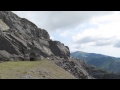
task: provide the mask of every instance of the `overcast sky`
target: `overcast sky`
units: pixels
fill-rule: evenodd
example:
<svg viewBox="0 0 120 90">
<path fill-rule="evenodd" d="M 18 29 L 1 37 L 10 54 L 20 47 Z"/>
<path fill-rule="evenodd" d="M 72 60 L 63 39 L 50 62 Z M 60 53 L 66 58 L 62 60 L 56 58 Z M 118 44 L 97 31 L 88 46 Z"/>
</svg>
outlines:
<svg viewBox="0 0 120 90">
<path fill-rule="evenodd" d="M 49 33 L 52 39 L 60 41 L 66 45 L 69 46 L 71 52 L 76 51 L 83 51 L 93 53 L 98 53 L 112 56 L 119 57 L 120 57 L 120 12 L 118 11 L 12 11 L 15 13 L 19 16 L 23 18 L 26 18 L 36 24 L 39 28 L 46 29 Z"/>
</svg>

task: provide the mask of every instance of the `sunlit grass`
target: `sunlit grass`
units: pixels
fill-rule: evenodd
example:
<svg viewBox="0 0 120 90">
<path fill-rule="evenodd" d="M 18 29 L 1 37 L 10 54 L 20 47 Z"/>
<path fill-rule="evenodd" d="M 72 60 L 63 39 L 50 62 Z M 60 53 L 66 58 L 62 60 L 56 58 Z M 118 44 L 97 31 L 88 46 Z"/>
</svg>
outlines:
<svg viewBox="0 0 120 90">
<path fill-rule="evenodd" d="M 42 60 L 40 61 L 26 61 L 10 62 L 6 62 L 0 63 L 0 79 L 15 79 L 19 78 L 17 79 L 21 78 L 26 75 L 29 75 L 36 78 L 45 79 L 43 78 L 48 79 L 68 79 L 75 78 L 75 77 L 63 69 L 56 65 L 52 62 L 48 60 Z"/>
</svg>

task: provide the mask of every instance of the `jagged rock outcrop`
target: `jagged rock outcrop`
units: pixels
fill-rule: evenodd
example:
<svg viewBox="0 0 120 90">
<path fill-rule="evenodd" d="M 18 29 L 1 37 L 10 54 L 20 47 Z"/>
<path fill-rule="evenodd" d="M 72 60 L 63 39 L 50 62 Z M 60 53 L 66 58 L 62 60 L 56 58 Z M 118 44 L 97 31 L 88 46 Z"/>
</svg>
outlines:
<svg viewBox="0 0 120 90">
<path fill-rule="evenodd" d="M 40 59 L 42 57 L 57 56 L 64 57 L 66 58 L 70 56 L 70 52 L 68 47 L 64 46 L 65 45 L 60 42 L 56 41 L 52 41 L 49 34 L 46 30 L 38 28 L 35 24 L 31 22 L 24 18 L 21 18 L 16 15 L 13 13 L 9 11 L 0 11 L 0 51 L 4 51 L 9 54 L 10 54 L 10 57 L 7 59 L 18 59 L 22 60 L 26 59 L 30 59 L 30 54 L 33 53 L 35 54 L 34 59 Z M 2 59 L 2 58 L 0 59 L 1 61 Z"/>
<path fill-rule="evenodd" d="M 55 56 L 60 56 L 61 58 L 65 58 L 70 57 L 70 52 L 68 47 L 64 46 L 61 42 L 57 41 L 49 41 L 50 47 Z M 58 53 L 58 51 L 59 51 L 59 52 Z"/>
<path fill-rule="evenodd" d="M 81 79 L 93 79 L 95 78 L 90 75 L 92 74 L 89 74 L 86 68 L 85 69 L 86 65 L 84 62 L 85 61 L 78 60 L 74 58 L 64 59 L 59 58 L 58 60 L 57 58 L 53 60 L 56 64 L 64 69 L 76 77 L 76 78 Z"/>
</svg>

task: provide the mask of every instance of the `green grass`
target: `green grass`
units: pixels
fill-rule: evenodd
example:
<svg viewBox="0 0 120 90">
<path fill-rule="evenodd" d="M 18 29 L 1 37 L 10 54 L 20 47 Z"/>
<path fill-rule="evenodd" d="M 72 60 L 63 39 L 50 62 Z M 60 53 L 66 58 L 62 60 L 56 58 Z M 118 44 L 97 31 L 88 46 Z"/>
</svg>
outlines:
<svg viewBox="0 0 120 90">
<path fill-rule="evenodd" d="M 47 60 L 42 60 L 40 61 L 26 61 L 10 62 L 6 62 L 0 63 L 0 79 L 23 79 L 27 77 L 28 80 L 28 78 L 33 79 L 75 79 L 75 77 L 68 72 L 56 65 L 52 62 Z"/>
</svg>

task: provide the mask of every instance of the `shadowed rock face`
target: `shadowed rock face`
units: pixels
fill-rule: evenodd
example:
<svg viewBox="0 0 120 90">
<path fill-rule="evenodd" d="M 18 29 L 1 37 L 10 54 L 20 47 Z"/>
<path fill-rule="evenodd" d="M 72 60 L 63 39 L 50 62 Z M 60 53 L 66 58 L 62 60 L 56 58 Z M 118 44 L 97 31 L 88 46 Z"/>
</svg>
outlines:
<svg viewBox="0 0 120 90">
<path fill-rule="evenodd" d="M 46 30 L 38 28 L 35 24 L 27 20 L 28 19 L 18 17 L 18 16 L 11 12 L 7 11 L 0 11 L 0 51 L 4 51 L 8 53 L 11 57 L 10 58 L 14 57 L 15 59 L 17 56 L 17 59 L 24 59 L 25 55 L 26 54 L 30 51 L 37 51 L 37 55 L 45 57 L 48 57 L 52 55 L 55 56 L 65 57 L 69 57 L 70 56 L 70 52 L 68 47 L 64 46 L 65 45 L 60 42 L 56 41 L 52 41 L 49 34 Z M 8 59 L 7 56 L 6 58 Z M 34 53 L 36 52 L 32 52 Z"/>
<path fill-rule="evenodd" d="M 52 51 L 54 54 L 54 55 L 59 56 L 63 58 L 70 57 L 70 53 L 69 48 L 64 46 L 61 42 L 57 41 L 49 41 L 50 47 Z M 58 51 L 59 51 L 59 52 L 58 53 Z"/>
<path fill-rule="evenodd" d="M 74 59 L 64 60 L 66 59 L 54 60 L 54 61 L 57 65 L 61 67 L 76 77 L 76 78 L 81 79 L 93 79 L 95 78 L 91 76 L 85 68 L 86 65 L 83 61 L 79 60 L 72 58 Z"/>
</svg>

